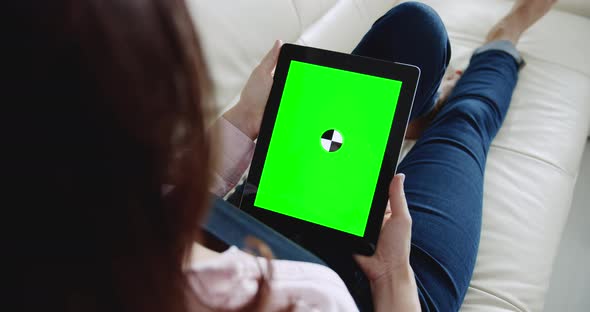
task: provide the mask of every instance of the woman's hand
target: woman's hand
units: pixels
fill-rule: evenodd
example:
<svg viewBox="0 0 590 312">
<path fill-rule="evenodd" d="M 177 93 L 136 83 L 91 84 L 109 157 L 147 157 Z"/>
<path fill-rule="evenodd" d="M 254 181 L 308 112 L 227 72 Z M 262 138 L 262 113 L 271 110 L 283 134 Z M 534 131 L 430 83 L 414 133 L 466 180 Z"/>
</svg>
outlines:
<svg viewBox="0 0 590 312">
<path fill-rule="evenodd" d="M 389 186 L 389 204 L 386 210 L 382 227 L 375 253 L 371 257 L 356 255 L 355 259 L 370 281 L 373 292 L 375 311 L 420 311 L 420 304 L 418 298 L 414 274 L 409 262 L 411 243 L 411 218 L 406 201 L 403 185 L 405 178 L 404 174 L 397 174 Z"/>
<path fill-rule="evenodd" d="M 391 274 L 396 271 L 402 270 L 409 266 L 409 260 L 411 237 L 411 220 L 403 188 L 403 183 L 406 177 L 402 174 L 398 174 L 393 179 L 389 188 L 389 202 L 386 210 L 378 243 L 374 255 L 369 257 L 358 255 L 354 257 L 370 281 L 376 281 L 381 278 Z"/>
<path fill-rule="evenodd" d="M 277 39 L 271 49 L 253 71 L 241 93 L 240 99 L 237 104 L 224 114 L 224 118 L 234 125 L 253 140 L 258 136 L 260 126 L 263 114 L 273 82 L 274 72 L 282 43 L 283 42 Z"/>
</svg>

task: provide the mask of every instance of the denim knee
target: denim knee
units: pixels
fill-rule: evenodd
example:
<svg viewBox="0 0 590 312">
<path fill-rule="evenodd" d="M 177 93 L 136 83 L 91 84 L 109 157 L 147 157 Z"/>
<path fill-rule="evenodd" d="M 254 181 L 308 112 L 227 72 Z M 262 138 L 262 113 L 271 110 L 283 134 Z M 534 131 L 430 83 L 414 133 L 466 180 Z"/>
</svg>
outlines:
<svg viewBox="0 0 590 312">
<path fill-rule="evenodd" d="M 447 33 L 442 21 L 436 12 L 425 4 L 414 2 L 405 2 L 394 7 L 376 21 L 370 30 L 352 52 L 354 54 L 385 60 L 415 65 L 421 69 L 421 74 L 411 115 L 412 120 L 418 117 L 423 116 L 432 110 L 440 83 L 449 62 L 451 52 Z"/>
<path fill-rule="evenodd" d="M 448 102 L 439 114 L 443 118 L 458 118 L 467 123 L 467 125 L 478 133 L 483 144 L 488 144 L 485 142 L 493 140 L 502 122 L 503 114 L 497 109 L 497 105 L 487 98 L 473 97 L 466 96 L 457 101 Z"/>
<path fill-rule="evenodd" d="M 389 11 L 386 15 L 397 12 L 406 16 L 412 16 L 418 18 L 425 18 L 429 19 L 431 18 L 440 19 L 434 9 L 428 5 L 420 2 L 414 1 L 407 1 L 409 2 L 404 2 L 396 5 L 391 9 Z"/>
<path fill-rule="evenodd" d="M 410 1 L 399 4 L 392 8 L 383 16 L 375 22 L 375 25 L 380 24 L 388 24 L 389 27 L 399 27 L 403 29 L 411 29 L 411 35 L 419 39 L 429 47 L 437 49 L 448 45 L 448 36 L 443 21 L 433 8 L 423 3 Z"/>
</svg>

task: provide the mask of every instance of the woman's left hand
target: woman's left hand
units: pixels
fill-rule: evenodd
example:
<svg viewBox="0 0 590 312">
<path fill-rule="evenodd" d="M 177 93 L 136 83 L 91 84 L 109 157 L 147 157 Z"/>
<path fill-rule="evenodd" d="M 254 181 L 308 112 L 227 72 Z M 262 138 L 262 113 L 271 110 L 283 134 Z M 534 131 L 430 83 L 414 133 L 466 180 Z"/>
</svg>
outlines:
<svg viewBox="0 0 590 312">
<path fill-rule="evenodd" d="M 240 99 L 237 104 L 224 114 L 224 118 L 234 125 L 253 140 L 258 136 L 260 126 L 263 114 L 273 82 L 274 72 L 282 43 L 283 42 L 277 39 L 271 49 L 253 71 L 241 93 Z"/>
</svg>

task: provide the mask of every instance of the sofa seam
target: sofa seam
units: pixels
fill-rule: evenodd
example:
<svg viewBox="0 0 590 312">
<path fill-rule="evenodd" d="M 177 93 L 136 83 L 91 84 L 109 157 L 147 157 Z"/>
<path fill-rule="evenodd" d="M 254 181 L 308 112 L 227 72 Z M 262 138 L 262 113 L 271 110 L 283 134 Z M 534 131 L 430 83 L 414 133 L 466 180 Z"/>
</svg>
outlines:
<svg viewBox="0 0 590 312">
<path fill-rule="evenodd" d="M 295 5 L 295 0 L 291 0 L 290 3 L 293 8 L 294 11 L 297 17 L 300 33 L 303 32 L 303 25 L 300 13 L 298 8 L 296 4 Z"/>
<path fill-rule="evenodd" d="M 527 52 L 518 51 L 522 54 L 524 54 L 523 58 L 528 59 L 533 59 L 533 60 L 545 62 L 571 71 L 579 74 L 585 77 L 585 78 L 590 79 L 590 73 L 586 73 L 582 71 L 572 67 L 562 64 L 553 62 L 553 61 L 540 57 L 535 56 Z"/>
<path fill-rule="evenodd" d="M 297 0 L 290 0 L 290 3 L 294 10 L 298 20 L 299 28 L 299 39 L 310 29 L 317 23 L 332 11 L 341 1 L 337 0 L 326 8 L 322 10 L 322 13 L 316 18 L 309 22 L 305 28 L 299 11 L 299 10 L 295 2 Z M 358 6 L 358 3 L 355 2 L 355 6 Z"/>
<path fill-rule="evenodd" d="M 356 9 L 359 14 L 359 15 L 363 15 L 363 10 L 358 0 L 354 0 L 351 2 L 353 2 Z M 369 20 L 368 19 L 370 18 L 366 15 L 368 14 L 364 14 L 365 19 Z M 365 11 L 364 13 L 366 13 Z"/>
<path fill-rule="evenodd" d="M 540 162 L 550 166 L 567 175 L 568 177 L 573 178 L 577 175 L 572 173 L 571 173 L 567 170 L 547 160 L 541 158 L 532 154 L 516 150 L 516 149 L 511 148 L 503 146 L 500 146 L 492 143 L 491 146 L 493 148 L 509 152 L 523 156 Z"/>
<path fill-rule="evenodd" d="M 502 301 L 516 309 L 520 312 L 526 312 L 527 310 L 522 307 L 521 307 L 500 295 L 495 293 L 476 286 L 474 286 L 470 284 L 469 287 L 470 288 L 474 289 L 481 292 L 494 297 Z"/>
</svg>

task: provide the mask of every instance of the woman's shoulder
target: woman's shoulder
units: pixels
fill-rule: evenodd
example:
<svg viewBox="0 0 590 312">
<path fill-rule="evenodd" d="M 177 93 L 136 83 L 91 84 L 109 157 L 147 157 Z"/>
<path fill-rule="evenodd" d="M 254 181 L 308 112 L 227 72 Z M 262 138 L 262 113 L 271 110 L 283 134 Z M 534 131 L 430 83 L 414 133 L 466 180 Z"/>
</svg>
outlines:
<svg viewBox="0 0 590 312">
<path fill-rule="evenodd" d="M 244 304 L 255 295 L 258 290 L 258 281 L 262 274 L 270 279 L 271 291 L 271 307 L 281 308 L 294 303 L 297 311 L 307 311 L 315 309 L 322 311 L 357 311 L 356 306 L 344 283 L 336 273 L 327 267 L 318 264 L 284 260 L 272 260 L 268 261 L 264 258 L 256 257 L 241 251 L 234 246 L 218 256 L 202 261 L 193 262 L 186 271 L 187 277 L 192 289 L 203 302 L 212 307 L 236 308 Z M 272 277 L 267 273 L 272 271 Z"/>
</svg>

